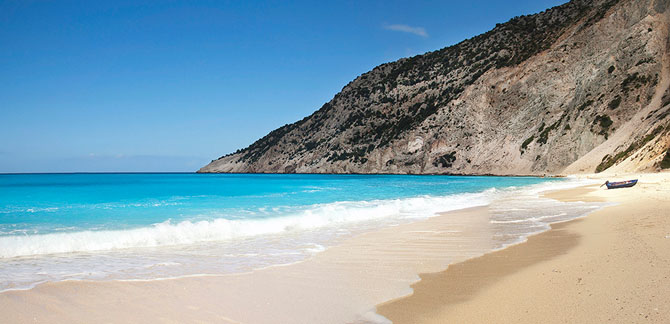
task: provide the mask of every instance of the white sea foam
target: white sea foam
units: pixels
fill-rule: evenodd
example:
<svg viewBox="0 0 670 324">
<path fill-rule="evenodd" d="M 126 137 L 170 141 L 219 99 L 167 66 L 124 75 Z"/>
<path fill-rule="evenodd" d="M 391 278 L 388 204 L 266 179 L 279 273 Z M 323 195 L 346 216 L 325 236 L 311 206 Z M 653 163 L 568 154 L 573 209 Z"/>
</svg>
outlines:
<svg viewBox="0 0 670 324">
<path fill-rule="evenodd" d="M 366 201 L 350 201 L 313 205 L 289 212 L 284 207 L 275 209 L 284 216 L 269 217 L 273 214 L 269 209 L 259 212 L 266 217 L 251 219 L 237 215 L 209 216 L 215 219 L 195 221 L 172 222 L 168 221 L 140 228 L 121 230 L 97 230 L 40 234 L 18 232 L 14 235 L 0 237 L 0 291 L 28 288 L 42 282 L 78 279 L 95 280 L 139 279 L 147 280 L 205 274 L 240 272 L 299 262 L 326 249 L 347 237 L 387 226 L 394 226 L 435 215 L 440 212 L 491 204 L 494 215 L 490 222 L 496 229 L 494 237 L 502 247 L 525 239 L 528 234 L 548 229 L 548 224 L 581 216 L 592 210 L 589 204 L 565 203 L 539 198 L 540 192 L 584 185 L 590 181 L 569 180 L 516 188 L 494 188 L 478 193 L 459 194 L 439 197 L 429 196 L 401 199 Z"/>
<path fill-rule="evenodd" d="M 278 234 L 301 230 L 316 229 L 331 226 L 338 226 L 382 219 L 390 219 L 403 220 L 430 217 L 440 212 L 485 205 L 494 199 L 509 196 L 515 196 L 521 193 L 535 195 L 544 191 L 562 189 L 590 183 L 589 181 L 571 180 L 573 181 L 550 182 L 526 187 L 522 189 L 512 188 L 499 189 L 491 188 L 480 193 L 470 193 L 450 195 L 441 197 L 427 196 L 399 199 L 366 201 L 347 201 L 313 205 L 285 216 L 254 219 L 236 219 L 218 218 L 211 220 L 173 222 L 167 221 L 146 227 L 123 230 L 94 230 L 40 234 L 13 235 L 0 237 L 0 258 L 63 253 L 101 251 L 181 245 L 208 242 L 225 241 L 267 234 Z M 510 222 L 521 222 L 525 220 L 515 220 Z M 508 220 L 497 220 L 503 222 Z"/>
<path fill-rule="evenodd" d="M 490 202 L 494 191 L 488 190 L 483 193 L 460 194 L 441 197 L 433 197 L 427 196 L 402 199 L 365 201 L 348 201 L 314 205 L 290 215 L 259 219 L 234 219 L 218 218 L 213 220 L 172 222 L 168 220 L 151 226 L 124 230 L 110 230 L 67 232 L 33 235 L 17 235 L 0 237 L 0 258 L 78 252 L 106 251 L 111 250 L 181 245 L 206 242 L 224 241 L 267 234 L 278 234 L 300 230 L 314 229 L 331 226 L 337 226 L 386 218 L 399 219 L 412 219 L 432 216 L 437 212 L 484 205 Z"/>
</svg>

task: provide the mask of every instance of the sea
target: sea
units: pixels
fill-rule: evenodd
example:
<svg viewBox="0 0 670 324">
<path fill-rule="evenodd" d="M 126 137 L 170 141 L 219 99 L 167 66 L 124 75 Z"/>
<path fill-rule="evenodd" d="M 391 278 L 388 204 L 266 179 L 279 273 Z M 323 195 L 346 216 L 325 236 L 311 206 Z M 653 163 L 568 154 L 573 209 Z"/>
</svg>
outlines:
<svg viewBox="0 0 670 324">
<path fill-rule="evenodd" d="M 529 235 L 546 230 L 552 223 L 581 217 L 603 206 L 595 203 L 564 203 L 541 197 L 543 191 L 586 185 L 585 179 L 560 178 L 420 175 L 208 174 L 181 173 L 83 173 L 79 174 L 0 174 L 0 291 L 29 289 L 41 283 L 71 280 L 155 280 L 178 277 L 238 273 L 303 261 L 351 237 L 383 228 L 427 219 L 441 212 L 487 205 L 498 201 L 490 221 L 496 228 L 494 234 L 498 249 L 522 241 Z"/>
</svg>

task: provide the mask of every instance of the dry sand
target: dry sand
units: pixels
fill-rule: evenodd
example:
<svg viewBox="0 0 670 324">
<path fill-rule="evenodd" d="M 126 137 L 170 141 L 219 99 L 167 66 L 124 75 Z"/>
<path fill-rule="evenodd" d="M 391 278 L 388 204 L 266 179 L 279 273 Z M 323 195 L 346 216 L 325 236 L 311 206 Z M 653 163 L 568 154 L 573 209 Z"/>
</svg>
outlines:
<svg viewBox="0 0 670 324">
<path fill-rule="evenodd" d="M 641 184 L 631 189 L 611 190 L 583 188 L 553 193 L 549 197 L 567 200 L 605 200 L 622 202 L 617 206 L 607 208 L 582 219 L 558 225 L 552 230 L 530 238 L 527 242 L 471 260 L 496 242 L 481 241 L 479 233 L 492 229 L 486 207 L 458 211 L 466 217 L 435 217 L 425 221 L 388 228 L 351 239 L 304 262 L 237 275 L 186 278 L 157 281 L 113 282 L 65 282 L 44 284 L 27 291 L 13 291 L 0 294 L 0 323 L 185 323 L 328 323 L 359 322 L 367 319 L 353 316 L 362 313 L 374 319 L 374 305 L 398 296 L 398 291 L 411 292 L 407 287 L 418 280 L 416 273 L 432 273 L 422 275 L 411 296 L 385 303 L 377 309 L 396 323 L 493 322 L 603 322 L 609 319 L 617 322 L 670 321 L 670 308 L 666 303 L 670 297 L 670 174 L 641 175 Z"/>
<path fill-rule="evenodd" d="M 670 200 L 670 173 L 639 175 L 640 182 L 635 188 L 608 190 L 592 186 L 547 194 L 551 198 L 568 201 L 587 200 L 614 201 L 620 204 L 596 212 L 585 218 L 555 225 L 552 230 L 532 237 L 525 243 L 449 266 L 444 272 L 421 275 L 421 281 L 413 285 L 414 293 L 410 296 L 389 302 L 378 307 L 378 312 L 396 323 L 602 323 L 607 322 L 630 323 L 670 323 Z"/>
</svg>

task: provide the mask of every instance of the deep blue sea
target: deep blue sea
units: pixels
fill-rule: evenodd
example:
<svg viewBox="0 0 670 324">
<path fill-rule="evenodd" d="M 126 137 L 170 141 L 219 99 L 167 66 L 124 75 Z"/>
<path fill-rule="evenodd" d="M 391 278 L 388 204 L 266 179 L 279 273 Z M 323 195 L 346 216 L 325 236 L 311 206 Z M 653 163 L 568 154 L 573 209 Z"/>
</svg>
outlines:
<svg viewBox="0 0 670 324">
<path fill-rule="evenodd" d="M 489 204 L 499 193 L 558 186 L 570 181 L 553 178 L 382 175 L 261 175 L 239 174 L 0 174 L 0 290 L 29 288 L 41 282 L 74 279 L 146 279 L 200 274 L 237 272 L 300 261 L 345 238 L 367 231 L 430 217 L 438 212 Z"/>
</svg>

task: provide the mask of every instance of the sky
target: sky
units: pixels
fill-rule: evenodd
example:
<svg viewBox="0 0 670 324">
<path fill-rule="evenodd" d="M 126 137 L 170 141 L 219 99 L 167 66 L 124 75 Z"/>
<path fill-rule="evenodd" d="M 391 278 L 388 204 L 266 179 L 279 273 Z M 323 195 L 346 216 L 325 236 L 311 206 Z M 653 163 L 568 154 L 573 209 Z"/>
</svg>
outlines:
<svg viewBox="0 0 670 324">
<path fill-rule="evenodd" d="M 515 16 L 535 13 L 565 2 L 555 0 L 381 1 L 61 1 L 0 0 L 0 173 L 33 172 L 191 172 L 222 155 L 247 146 L 277 127 L 300 120 L 325 104 L 349 82 L 380 64 L 442 48 L 487 31 Z"/>
</svg>

